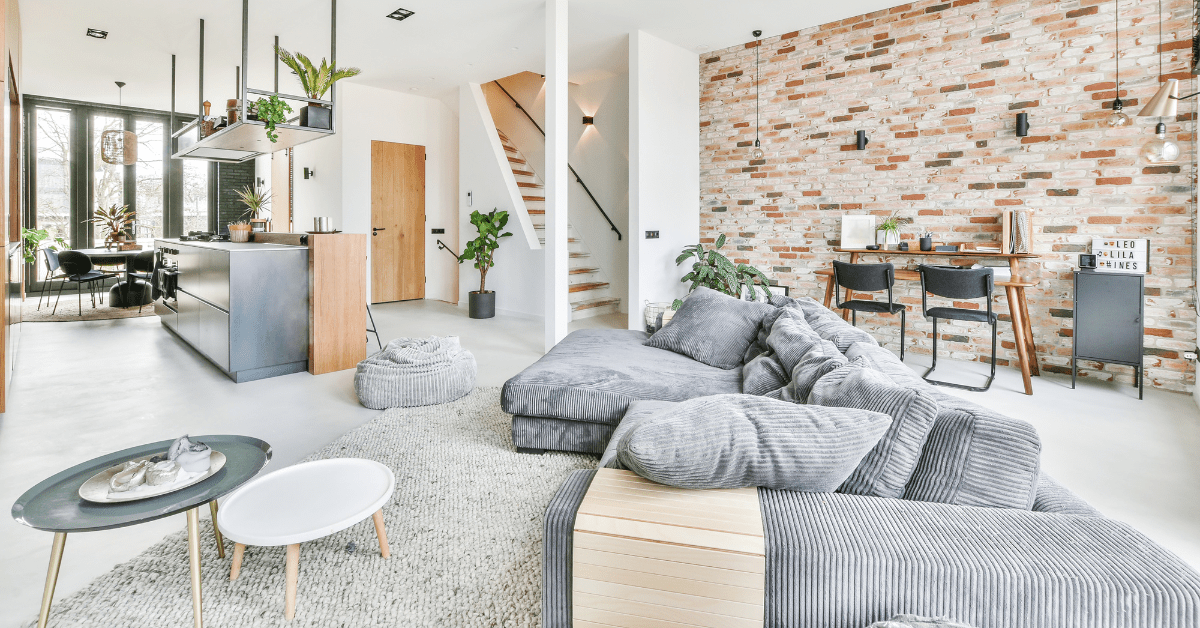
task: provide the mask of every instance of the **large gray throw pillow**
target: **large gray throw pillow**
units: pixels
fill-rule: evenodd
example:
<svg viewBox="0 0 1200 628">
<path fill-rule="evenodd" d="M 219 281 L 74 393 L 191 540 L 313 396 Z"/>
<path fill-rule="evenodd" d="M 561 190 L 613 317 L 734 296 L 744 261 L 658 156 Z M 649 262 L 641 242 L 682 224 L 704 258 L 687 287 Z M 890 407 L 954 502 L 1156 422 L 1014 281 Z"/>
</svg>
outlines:
<svg viewBox="0 0 1200 628">
<path fill-rule="evenodd" d="M 750 344 L 755 341 L 762 318 L 775 308 L 765 302 L 744 301 L 704 287 L 698 287 L 683 303 L 670 322 L 651 336 L 645 344 L 652 347 L 672 351 L 717 368 L 730 369 L 740 366 Z"/>
<path fill-rule="evenodd" d="M 617 459 L 617 445 L 626 433 L 636 425 L 678 404 L 678 402 L 651 400 L 636 400 L 631 403 L 618 424 L 605 449 L 598 464 L 598 468 L 623 468 Z"/>
<path fill-rule="evenodd" d="M 856 408 L 885 413 L 892 417 L 893 421 L 888 431 L 840 488 L 839 492 L 880 497 L 901 498 L 916 467 L 930 430 L 938 413 L 938 402 L 926 391 L 906 388 L 892 382 L 886 375 L 869 367 L 865 360 L 856 359 L 822 377 L 813 387 L 807 403 L 825 406 Z"/>
<path fill-rule="evenodd" d="M 617 444 L 617 458 L 622 466 L 658 483 L 691 489 L 758 487 L 814 492 L 831 492 L 840 486 L 891 425 L 891 418 L 882 413 L 854 409 L 805 406 L 763 397 L 744 395 L 715 395 L 682 402 L 630 425 Z"/>
</svg>

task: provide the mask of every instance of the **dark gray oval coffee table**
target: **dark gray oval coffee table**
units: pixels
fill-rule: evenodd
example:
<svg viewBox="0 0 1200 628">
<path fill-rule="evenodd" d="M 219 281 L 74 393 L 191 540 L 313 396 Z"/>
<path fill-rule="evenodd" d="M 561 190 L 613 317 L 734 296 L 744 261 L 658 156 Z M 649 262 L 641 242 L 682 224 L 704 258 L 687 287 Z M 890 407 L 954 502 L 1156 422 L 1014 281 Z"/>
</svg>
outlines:
<svg viewBox="0 0 1200 628">
<path fill-rule="evenodd" d="M 256 438 L 234 435 L 210 435 L 193 438 L 226 455 L 226 463 L 220 471 L 203 481 L 172 493 L 137 501 L 103 504 L 87 502 L 79 496 L 78 489 L 88 479 L 100 471 L 130 459 L 165 452 L 172 441 L 162 441 L 130 448 L 87 461 L 50 477 L 28 490 L 12 506 L 12 516 L 17 522 L 55 534 L 37 628 L 46 628 L 67 533 L 114 529 L 143 523 L 186 511 L 194 622 L 196 628 L 202 628 L 202 611 L 200 579 L 199 507 L 209 503 L 212 512 L 219 556 L 224 557 L 223 541 L 216 525 L 217 499 L 241 486 L 255 476 L 273 455 L 269 444 Z"/>
</svg>

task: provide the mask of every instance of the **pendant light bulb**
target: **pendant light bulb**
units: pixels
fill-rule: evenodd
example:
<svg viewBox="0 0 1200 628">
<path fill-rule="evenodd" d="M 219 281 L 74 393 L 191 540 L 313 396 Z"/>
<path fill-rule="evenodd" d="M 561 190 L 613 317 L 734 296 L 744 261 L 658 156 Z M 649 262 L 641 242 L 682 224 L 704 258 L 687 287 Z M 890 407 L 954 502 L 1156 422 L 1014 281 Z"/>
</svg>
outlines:
<svg viewBox="0 0 1200 628">
<path fill-rule="evenodd" d="M 1153 164 L 1172 163 L 1178 160 L 1180 153 L 1179 146 L 1174 142 L 1166 138 L 1166 125 L 1160 121 L 1155 128 L 1156 138 L 1142 147 L 1141 155 L 1146 161 Z"/>
<path fill-rule="evenodd" d="M 1130 120 L 1129 116 L 1123 112 L 1123 102 L 1118 98 L 1114 100 L 1112 107 L 1112 113 L 1106 118 L 1106 122 L 1109 127 L 1120 127 L 1129 124 Z"/>
<path fill-rule="evenodd" d="M 760 144 L 758 140 L 755 141 L 755 146 L 751 154 L 752 160 L 760 160 L 764 158 L 764 152 L 760 146 Z"/>
<path fill-rule="evenodd" d="M 756 115 L 755 126 L 755 137 L 754 148 L 751 152 L 751 160 L 756 161 L 764 159 L 764 151 L 761 149 L 759 136 L 760 122 L 760 79 L 761 75 L 760 62 L 761 30 L 754 30 L 752 33 L 756 40 L 755 53 L 756 57 L 755 92 L 755 111 Z"/>
<path fill-rule="evenodd" d="M 1119 32 L 1119 0 L 1114 0 L 1114 32 L 1115 48 L 1114 59 L 1116 72 L 1114 86 L 1115 93 L 1112 105 L 1112 112 L 1106 119 L 1106 124 L 1110 127 L 1120 127 L 1129 124 L 1130 120 L 1129 116 L 1123 112 L 1123 103 L 1120 97 L 1120 76 L 1119 71 L 1120 63 Z"/>
</svg>

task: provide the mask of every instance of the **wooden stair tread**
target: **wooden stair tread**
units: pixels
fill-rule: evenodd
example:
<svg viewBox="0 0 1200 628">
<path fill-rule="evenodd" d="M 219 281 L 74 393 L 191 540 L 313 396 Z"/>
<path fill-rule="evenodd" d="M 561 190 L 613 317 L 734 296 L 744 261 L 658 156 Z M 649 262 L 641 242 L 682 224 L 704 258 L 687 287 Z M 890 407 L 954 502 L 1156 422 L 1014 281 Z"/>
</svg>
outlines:
<svg viewBox="0 0 1200 628">
<path fill-rule="evenodd" d="M 532 188 L 543 189 L 543 187 L 540 183 L 532 182 L 517 182 L 518 187 L 525 188 Z"/>
<path fill-rule="evenodd" d="M 528 201 L 546 201 L 545 197 L 541 196 L 522 196 L 523 200 Z"/>
<path fill-rule="evenodd" d="M 514 157 L 510 155 L 509 157 L 508 155 L 508 160 L 510 163 L 514 163 L 525 164 L 526 162 L 525 160 L 520 158 Z"/>
<path fill-rule="evenodd" d="M 619 303 L 621 299 L 613 297 L 606 297 L 604 298 L 600 298 L 575 302 L 571 304 L 573 311 L 579 311 Z"/>
<path fill-rule="evenodd" d="M 535 173 L 531 171 L 513 169 L 512 172 L 517 176 L 526 176 L 531 177 L 535 176 Z"/>
<path fill-rule="evenodd" d="M 574 258 L 576 259 L 590 257 L 590 253 L 580 252 L 569 252 L 569 258 Z"/>
<path fill-rule="evenodd" d="M 545 210 L 543 209 L 527 209 L 527 213 L 531 215 L 543 215 L 545 214 Z"/>
<path fill-rule="evenodd" d="M 588 282 L 569 285 L 568 289 L 569 293 L 574 293 L 600 289 L 608 286 L 610 284 L 606 282 Z"/>
<path fill-rule="evenodd" d="M 599 271 L 599 268 L 593 267 L 580 267 L 578 268 L 569 269 L 568 274 L 574 275 L 585 274 L 591 274 Z"/>
</svg>

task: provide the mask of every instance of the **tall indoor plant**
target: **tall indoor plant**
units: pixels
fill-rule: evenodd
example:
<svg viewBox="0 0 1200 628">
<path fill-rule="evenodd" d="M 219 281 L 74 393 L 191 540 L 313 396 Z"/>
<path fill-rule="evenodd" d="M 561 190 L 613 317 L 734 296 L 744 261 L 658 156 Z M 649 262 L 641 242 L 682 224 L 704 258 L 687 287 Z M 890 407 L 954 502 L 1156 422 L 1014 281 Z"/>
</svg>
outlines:
<svg viewBox="0 0 1200 628">
<path fill-rule="evenodd" d="M 361 73 L 360 68 L 352 67 L 338 69 L 332 66 L 323 57 L 319 66 L 314 65 L 309 58 L 301 53 L 292 53 L 276 45 L 275 51 L 278 57 L 298 78 L 307 98 L 319 100 L 339 80 L 352 77 Z M 332 129 L 332 112 L 319 103 L 311 103 L 300 110 L 300 125 L 313 128 Z"/>
<path fill-rule="evenodd" d="M 689 272 L 681 279 L 682 283 L 690 283 L 689 292 L 693 291 L 698 287 L 703 286 L 739 298 L 747 297 L 751 300 L 757 300 L 757 290 L 762 289 L 765 298 L 770 298 L 769 279 L 762 271 L 750 265 L 732 262 L 719 251 L 726 242 L 726 237 L 723 233 L 717 239 L 713 248 L 706 251 L 702 243 L 685 247 L 676 260 L 678 266 L 692 257 L 696 258 Z M 676 299 L 672 305 L 672 309 L 678 309 L 682 304 L 682 300 Z"/>
<path fill-rule="evenodd" d="M 105 231 L 105 248 L 110 248 L 114 246 L 120 248 L 127 239 L 128 235 L 126 229 L 132 225 L 136 218 L 136 213 L 127 206 L 121 206 L 114 204 L 108 207 L 101 207 L 96 210 L 93 217 L 88 222 L 101 226 Z"/>
<path fill-rule="evenodd" d="M 470 221 L 477 229 L 479 235 L 468 243 L 458 259 L 460 264 L 469 260 L 474 260 L 474 267 L 480 271 L 480 286 L 478 291 L 469 292 L 469 317 L 474 318 L 490 318 L 495 316 L 495 292 L 486 290 L 486 275 L 494 264 L 494 255 L 500 243 L 500 238 L 511 236 L 511 232 L 502 232 L 508 221 L 508 212 L 495 209 L 485 215 L 477 210 L 470 215 Z"/>
</svg>

